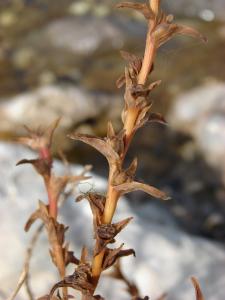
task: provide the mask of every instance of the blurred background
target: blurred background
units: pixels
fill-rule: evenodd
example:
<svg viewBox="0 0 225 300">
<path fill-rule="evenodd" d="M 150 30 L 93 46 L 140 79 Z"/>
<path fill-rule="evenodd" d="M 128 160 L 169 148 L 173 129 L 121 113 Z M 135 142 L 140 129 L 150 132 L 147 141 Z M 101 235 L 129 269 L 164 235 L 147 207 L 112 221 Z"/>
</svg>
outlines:
<svg viewBox="0 0 225 300">
<path fill-rule="evenodd" d="M 59 116 L 62 116 L 61 124 L 56 134 L 54 148 L 56 158 L 58 148 L 64 151 L 71 163 L 92 164 L 94 173 L 106 178 L 107 174 L 106 161 L 96 152 L 84 144 L 71 142 L 65 135 L 71 131 L 78 130 L 82 132 L 104 136 L 107 122 L 110 118 L 117 129 L 121 127 L 120 113 L 123 106 L 123 91 L 116 88 L 115 81 L 123 71 L 125 64 L 120 55 L 119 50 L 123 49 L 142 56 L 145 42 L 146 24 L 142 17 L 135 12 L 126 10 L 120 11 L 115 9 L 115 5 L 119 1 L 107 0 L 0 0 L 0 137 L 2 145 L 24 134 L 23 125 L 48 125 Z M 225 0 L 219 0 L 172 0 L 168 1 L 164 0 L 162 4 L 166 11 L 175 15 L 177 22 L 195 27 L 208 38 L 208 44 L 203 44 L 197 40 L 178 36 L 160 49 L 152 76 L 152 80 L 162 79 L 162 85 L 151 95 L 155 99 L 153 110 L 162 113 L 168 122 L 168 126 L 153 124 L 139 130 L 134 140 L 127 158 L 128 162 L 136 155 L 139 161 L 138 180 L 150 183 L 168 192 L 173 199 L 165 204 L 151 199 L 154 205 L 169 215 L 184 234 L 188 233 L 197 237 L 203 237 L 215 245 L 224 246 L 225 236 L 225 55 Z M 142 194 L 135 194 L 130 195 L 130 207 L 136 207 L 149 200 Z M 218 297 L 207 298 L 214 300 L 225 299 Z"/>
</svg>

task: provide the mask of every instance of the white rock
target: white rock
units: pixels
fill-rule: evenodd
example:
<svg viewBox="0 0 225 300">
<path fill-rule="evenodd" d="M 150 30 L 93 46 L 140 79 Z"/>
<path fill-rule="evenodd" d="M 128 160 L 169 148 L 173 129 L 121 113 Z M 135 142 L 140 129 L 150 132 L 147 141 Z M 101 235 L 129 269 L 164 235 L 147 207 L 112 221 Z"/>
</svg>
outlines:
<svg viewBox="0 0 225 300">
<path fill-rule="evenodd" d="M 178 97 L 174 102 L 174 106 L 169 113 L 168 120 L 172 127 L 179 130 L 187 133 L 194 137 L 197 146 L 202 152 L 207 161 L 214 166 L 224 171 L 225 164 L 224 162 L 225 136 L 225 84 L 221 83 L 214 83 L 203 86 L 190 91 Z"/>
<path fill-rule="evenodd" d="M 100 115 L 111 106 L 111 110 L 115 102 L 109 94 L 93 93 L 89 92 L 81 88 L 66 86 L 46 85 L 29 92 L 26 92 L 14 97 L 0 100 L 0 131 L 12 132 L 14 133 L 18 131 L 24 124 L 33 127 L 41 125 L 43 126 L 47 126 L 58 117 L 62 117 L 61 123 L 61 127 L 69 129 L 76 124 L 86 120 L 90 118 L 94 118 Z"/>
<path fill-rule="evenodd" d="M 65 50 L 77 55 L 86 56 L 92 54 L 98 50 L 102 51 L 108 48 L 109 49 L 113 48 L 118 49 L 124 46 L 126 38 L 121 28 L 114 23 L 110 19 L 96 18 L 90 16 L 88 17 L 76 17 L 64 18 L 51 23 L 46 27 L 43 33 L 43 38 L 46 39 L 47 43 L 53 47 L 58 49 Z"/>
<path fill-rule="evenodd" d="M 194 300 L 194 292 L 189 280 L 190 275 L 194 275 L 199 278 L 207 300 L 223 300 L 225 292 L 225 250 L 219 245 L 200 238 L 190 236 L 178 229 L 168 213 L 158 208 L 151 202 L 134 206 L 129 205 L 124 198 L 119 204 L 116 221 L 132 215 L 136 216 L 129 226 L 118 236 L 118 244 L 124 241 L 127 248 L 131 247 L 136 250 L 136 258 L 130 257 L 122 259 L 123 270 L 128 277 L 137 282 L 143 294 L 150 295 L 153 300 L 164 292 L 168 292 L 168 300 Z M 33 232 L 25 234 L 22 229 L 27 218 L 37 205 L 37 199 L 46 200 L 42 181 L 29 166 L 15 167 L 15 163 L 20 159 L 25 157 L 30 158 L 35 156 L 31 152 L 23 148 L 10 144 L 0 143 L 0 172 L 2 180 L 0 182 L 0 203 L 1 233 L 0 246 L 1 250 L 0 263 L 0 283 L 4 292 L 8 294 L 15 286 L 23 261 L 26 245 Z M 87 202 L 74 203 L 74 199 L 69 199 L 62 210 L 60 219 L 70 226 L 68 233 L 68 240 L 71 240 L 71 248 L 75 249 L 75 252 L 78 256 L 83 243 L 91 249 L 92 243 L 91 218 L 90 210 Z M 46 239 L 44 233 L 34 253 L 31 267 L 32 287 L 37 296 L 45 294 L 57 279 L 55 269 L 49 261 Z M 101 280 L 98 291 L 108 299 L 130 300 L 124 289 L 124 284 L 106 277 Z M 85 192 L 91 189 L 101 191 L 105 190 L 105 180 L 96 176 L 88 183 L 79 185 L 78 190 Z M 62 172 L 63 168 L 60 162 L 56 162 L 55 172 Z M 26 299 L 24 288 L 16 299 Z M 77 174 L 82 168 L 73 165 L 72 172 Z"/>
</svg>

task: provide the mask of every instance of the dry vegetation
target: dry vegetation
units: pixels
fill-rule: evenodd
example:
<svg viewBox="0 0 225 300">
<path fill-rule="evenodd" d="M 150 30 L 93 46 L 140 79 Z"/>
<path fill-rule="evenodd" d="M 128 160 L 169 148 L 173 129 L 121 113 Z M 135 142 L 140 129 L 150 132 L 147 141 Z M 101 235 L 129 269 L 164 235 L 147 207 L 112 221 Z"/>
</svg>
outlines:
<svg viewBox="0 0 225 300">
<path fill-rule="evenodd" d="M 112 222 L 116 210 L 118 201 L 122 195 L 138 190 L 142 190 L 151 196 L 165 200 L 170 199 L 165 193 L 150 185 L 139 182 L 134 179 L 137 167 L 137 158 L 134 159 L 126 169 L 124 163 L 128 149 L 137 130 L 148 123 L 154 122 L 167 123 L 160 114 L 151 111 L 152 105 L 151 92 L 160 85 L 160 80 L 151 83 L 150 76 L 154 68 L 154 61 L 159 47 L 178 34 L 191 36 L 206 41 L 205 37 L 192 28 L 174 23 L 172 15 L 167 15 L 160 9 L 160 0 L 152 0 L 145 4 L 141 3 L 123 2 L 117 5 L 118 8 L 128 8 L 136 10 L 144 16 L 148 25 L 145 50 L 143 58 L 121 50 L 121 55 L 128 62 L 124 72 L 117 82 L 118 89 L 125 86 L 124 103 L 124 108 L 121 115 L 123 126 L 119 132 L 115 132 L 112 123 L 108 122 L 107 136 L 103 138 L 73 132 L 69 137 L 73 140 L 81 141 L 91 146 L 104 155 L 108 162 L 109 169 L 108 186 L 105 196 L 94 192 L 79 196 L 75 201 L 80 201 L 84 199 L 88 201 L 93 215 L 93 229 L 95 242 L 92 253 L 88 253 L 87 248 L 83 248 L 80 259 L 76 257 L 65 241 L 65 232 L 69 228 L 58 222 L 58 216 L 60 200 L 68 183 L 75 183 L 87 179 L 85 175 L 87 167 L 79 177 L 68 174 L 64 176 L 56 176 L 52 171 L 52 161 L 51 146 L 54 131 L 58 125 L 59 120 L 45 130 L 32 131 L 28 129 L 29 137 L 20 138 L 20 142 L 38 152 L 38 158 L 31 160 L 22 160 L 17 164 L 32 164 L 36 170 L 43 178 L 48 196 L 48 204 L 39 201 L 39 207 L 30 217 L 25 227 L 26 232 L 37 219 L 42 219 L 49 240 L 50 254 L 52 261 L 58 270 L 61 280 L 53 286 L 49 294 L 38 299 L 69 299 L 68 287 L 80 291 L 83 300 L 104 299 L 101 295 L 94 295 L 99 279 L 106 269 L 113 267 L 112 276 L 124 281 L 133 300 L 149 299 L 148 296 L 141 297 L 137 286 L 124 276 L 119 263 L 121 257 L 135 254 L 134 249 L 125 249 L 123 244 L 117 248 L 113 247 L 117 235 L 132 220 L 132 216 L 117 223 Z M 27 286 L 28 294 L 30 299 L 34 298 L 29 288 L 28 276 L 29 270 L 29 262 L 33 247 L 36 242 L 38 233 L 41 229 L 39 228 L 31 242 L 29 247 L 25 266 L 18 285 L 10 299 L 14 299 L 21 286 L 25 282 Z M 197 300 L 204 300 L 197 279 L 192 278 Z M 66 271 L 67 264 L 75 264 L 75 269 L 72 275 L 67 276 Z M 118 291 L 118 299 L 121 292 Z M 166 299 L 165 295 L 160 299 Z"/>
</svg>

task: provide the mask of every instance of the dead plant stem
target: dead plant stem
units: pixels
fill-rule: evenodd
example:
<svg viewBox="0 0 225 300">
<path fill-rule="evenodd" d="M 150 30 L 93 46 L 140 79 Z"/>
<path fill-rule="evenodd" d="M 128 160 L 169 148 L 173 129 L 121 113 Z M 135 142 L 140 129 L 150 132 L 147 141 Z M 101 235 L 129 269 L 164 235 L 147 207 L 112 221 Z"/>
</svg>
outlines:
<svg viewBox="0 0 225 300">
<path fill-rule="evenodd" d="M 153 65 L 153 62 L 155 57 L 156 49 L 154 41 L 151 37 L 151 30 L 152 24 L 150 21 L 146 39 L 146 44 L 144 56 L 142 66 L 138 78 L 138 84 L 144 85 L 146 82 L 150 71 Z M 102 220 L 104 224 L 110 224 L 112 221 L 120 195 L 120 193 L 116 191 L 112 183 L 113 170 L 110 170 L 108 181 L 108 188 L 105 207 Z M 122 161 L 124 160 L 128 149 L 134 135 L 134 129 L 137 118 L 139 113 L 139 109 L 130 109 L 127 116 L 126 121 L 124 125 L 125 135 L 125 145 L 124 152 L 122 155 Z M 104 256 L 104 250 L 93 258 L 92 266 L 92 270 L 93 280 L 96 286 L 97 286 L 98 281 L 102 271 L 102 263 Z M 152 8 L 154 11 L 158 11 L 160 0 L 153 1 L 155 0 L 151 1 Z"/>
</svg>

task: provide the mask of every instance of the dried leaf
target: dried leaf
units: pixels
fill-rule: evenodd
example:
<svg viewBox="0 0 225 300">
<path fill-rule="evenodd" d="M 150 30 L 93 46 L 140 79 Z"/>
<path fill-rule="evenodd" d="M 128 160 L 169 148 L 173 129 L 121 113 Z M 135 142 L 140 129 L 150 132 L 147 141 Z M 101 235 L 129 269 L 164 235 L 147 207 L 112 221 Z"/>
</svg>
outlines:
<svg viewBox="0 0 225 300">
<path fill-rule="evenodd" d="M 77 197 L 76 202 L 78 202 L 84 199 L 87 199 L 90 205 L 92 212 L 93 216 L 93 220 L 94 230 L 96 229 L 96 226 L 100 225 L 101 221 L 101 217 L 104 211 L 105 204 L 106 198 L 104 195 L 102 195 L 95 193 L 86 193 L 88 194 L 80 195 L 81 196 Z"/>
<path fill-rule="evenodd" d="M 192 283 L 195 289 L 196 296 L 196 300 L 203 300 L 205 299 L 203 295 L 198 281 L 195 277 L 191 277 Z"/>
<path fill-rule="evenodd" d="M 73 251 L 69 251 L 67 247 L 65 247 L 64 256 L 65 260 L 64 258 L 65 264 L 66 266 L 70 264 L 71 263 L 77 265 L 80 263 L 80 260 L 75 256 Z"/>
<path fill-rule="evenodd" d="M 133 218 L 131 217 L 132 218 L 128 218 L 117 223 L 111 224 L 102 224 L 96 227 L 96 238 L 97 240 L 94 253 L 94 256 L 98 255 L 105 247 L 107 244 L 112 243 L 114 242 L 114 238 Z"/>
<path fill-rule="evenodd" d="M 107 133 L 107 138 L 106 136 L 105 140 L 109 146 L 110 145 L 115 152 L 119 155 L 121 155 L 123 153 L 124 149 L 124 142 L 125 130 L 121 130 L 116 134 L 112 126 L 112 123 L 108 129 L 109 130 L 111 131 Z"/>
<path fill-rule="evenodd" d="M 200 39 L 201 41 L 206 43 L 208 41 L 207 37 L 206 37 L 203 35 L 197 30 L 191 27 L 186 26 L 182 25 L 178 25 L 177 32 L 175 33 L 179 34 L 193 37 L 194 38 Z"/>
<path fill-rule="evenodd" d="M 118 165 L 116 170 L 115 170 L 111 180 L 112 184 L 116 186 L 116 185 L 120 185 L 127 182 L 132 182 L 134 178 L 137 167 L 137 158 L 134 158 L 134 159 L 129 167 L 125 170 L 121 170 L 121 167 Z"/>
<path fill-rule="evenodd" d="M 117 8 L 130 8 L 135 10 L 141 13 L 147 19 L 152 19 L 154 18 L 154 14 L 153 12 L 147 4 L 143 4 L 139 3 L 130 2 L 126 1 L 128 2 L 122 2 L 116 5 Z"/>
<path fill-rule="evenodd" d="M 91 281 L 91 268 L 89 264 L 80 264 L 72 275 L 66 277 L 61 281 L 54 285 L 49 294 L 50 298 L 54 295 L 54 292 L 58 289 L 62 287 L 69 287 L 79 291 L 84 295 L 92 296 L 95 288 L 94 287 L 93 283 Z"/>
<path fill-rule="evenodd" d="M 18 139 L 17 141 L 29 147 L 34 150 L 39 151 L 42 149 L 50 149 L 50 148 L 52 144 L 52 138 L 55 130 L 58 126 L 60 121 L 60 118 L 57 119 L 57 120 L 53 122 L 50 126 L 45 129 L 39 127 L 37 130 L 31 130 L 29 127 L 25 126 L 26 130 L 28 131 L 29 137 L 23 137 Z"/>
<path fill-rule="evenodd" d="M 41 219 L 43 222 L 45 226 L 48 236 L 49 241 L 51 248 L 49 251 L 53 262 L 57 267 L 61 267 L 62 259 L 59 257 L 63 256 L 63 260 L 66 266 L 70 263 L 78 264 L 77 258 L 73 255 L 73 252 L 68 250 L 68 245 L 64 245 L 65 235 L 66 230 L 67 231 L 68 227 L 66 227 L 62 224 L 59 223 L 53 218 L 49 215 L 48 206 L 43 203 L 44 202 L 39 201 L 39 209 L 34 212 L 28 220 L 25 226 L 25 231 L 28 231 L 32 225 L 37 219 Z M 58 253 L 62 251 L 62 254 Z"/>
<path fill-rule="evenodd" d="M 29 231 L 30 228 L 35 221 L 40 218 L 41 219 L 42 219 L 44 223 L 47 223 L 49 218 L 48 210 L 48 206 L 47 206 L 41 201 L 39 201 L 39 209 L 34 212 L 30 217 L 27 222 L 24 229 L 25 229 L 26 232 Z"/>
<path fill-rule="evenodd" d="M 24 160 L 20 160 L 16 165 L 17 166 L 24 164 L 32 164 L 35 169 L 40 175 L 44 177 L 48 177 L 50 176 L 51 168 L 51 161 L 49 164 L 49 161 L 44 159 L 30 159 L 32 160 L 22 159 Z"/>
<path fill-rule="evenodd" d="M 207 42 L 207 38 L 200 33 L 196 29 L 186 26 L 176 24 L 172 24 L 164 22 L 157 26 L 153 33 L 153 37 L 154 37 L 157 47 L 159 47 L 168 41 L 173 37 L 178 34 L 190 36 L 194 38 L 197 38 L 204 42 Z"/>
<path fill-rule="evenodd" d="M 104 270 L 114 265 L 115 262 L 120 258 L 125 256 L 134 255 L 135 257 L 135 251 L 132 249 L 121 250 L 124 244 L 122 244 L 119 248 L 113 249 L 106 248 L 105 254 L 103 262 L 103 268 Z"/>
<path fill-rule="evenodd" d="M 127 108 L 131 108 L 136 106 L 136 102 L 133 93 L 134 84 L 128 68 L 125 68 L 125 78 L 126 86 L 125 93 L 124 97 Z"/>
<path fill-rule="evenodd" d="M 165 193 L 154 187 L 146 184 L 133 181 L 134 182 L 128 182 L 114 187 L 116 190 L 122 194 L 130 193 L 131 192 L 140 190 L 156 198 L 159 198 L 163 200 L 168 200 L 170 199 Z"/>
<path fill-rule="evenodd" d="M 72 134 L 68 136 L 72 139 L 81 141 L 93 147 L 107 158 L 108 162 L 114 162 L 119 159 L 119 157 L 117 153 L 114 150 L 111 145 L 108 144 L 105 140 L 98 137 L 93 136 L 89 135 L 81 134 Z"/>
<path fill-rule="evenodd" d="M 126 173 L 129 178 L 130 179 L 134 180 L 132 179 L 134 178 L 137 168 L 138 161 L 137 158 L 134 158 L 129 167 L 127 168 Z"/>
<path fill-rule="evenodd" d="M 142 59 L 140 58 L 134 54 L 130 53 L 126 51 L 120 51 L 121 55 L 129 64 L 129 69 L 132 73 L 132 77 L 134 77 L 138 75 L 141 69 L 142 65 Z"/>
</svg>

